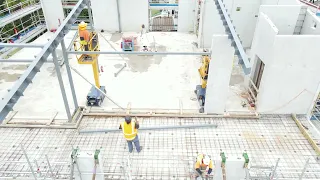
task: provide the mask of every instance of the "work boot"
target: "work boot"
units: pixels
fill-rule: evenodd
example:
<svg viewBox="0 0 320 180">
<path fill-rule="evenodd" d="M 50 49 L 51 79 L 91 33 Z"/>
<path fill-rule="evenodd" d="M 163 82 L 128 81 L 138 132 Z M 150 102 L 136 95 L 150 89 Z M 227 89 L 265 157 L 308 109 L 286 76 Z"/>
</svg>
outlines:
<svg viewBox="0 0 320 180">
<path fill-rule="evenodd" d="M 142 147 L 144 146 L 140 146 L 140 151 L 137 153 L 140 153 L 141 152 L 143 148 Z"/>
</svg>

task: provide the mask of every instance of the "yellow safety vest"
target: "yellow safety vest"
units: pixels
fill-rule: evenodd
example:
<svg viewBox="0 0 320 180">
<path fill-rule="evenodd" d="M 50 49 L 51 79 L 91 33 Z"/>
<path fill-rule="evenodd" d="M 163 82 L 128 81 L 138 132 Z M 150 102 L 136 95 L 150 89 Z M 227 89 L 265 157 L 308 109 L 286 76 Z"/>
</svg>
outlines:
<svg viewBox="0 0 320 180">
<path fill-rule="evenodd" d="M 83 40 L 80 40 L 80 44 L 83 45 L 87 45 L 88 44 L 87 41 Z"/>
<path fill-rule="evenodd" d="M 135 129 L 135 122 L 131 122 L 130 124 L 125 123 L 127 122 L 122 122 L 121 125 L 122 130 L 125 138 L 127 139 L 125 140 L 129 140 L 129 141 L 134 139 L 136 136 L 138 131 L 139 130 Z"/>
</svg>

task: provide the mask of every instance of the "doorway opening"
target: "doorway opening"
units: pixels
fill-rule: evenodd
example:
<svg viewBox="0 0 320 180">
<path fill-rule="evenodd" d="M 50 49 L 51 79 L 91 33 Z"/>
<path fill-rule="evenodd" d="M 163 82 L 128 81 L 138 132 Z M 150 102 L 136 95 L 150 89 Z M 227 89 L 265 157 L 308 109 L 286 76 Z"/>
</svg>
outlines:
<svg viewBox="0 0 320 180">
<path fill-rule="evenodd" d="M 149 30 L 155 32 L 159 31 L 166 32 L 176 32 L 178 29 L 178 3 L 163 2 L 151 1 L 149 4 Z"/>
<path fill-rule="evenodd" d="M 256 55 L 255 62 L 256 60 L 255 66 L 255 70 L 253 75 L 252 80 L 250 78 L 249 88 L 249 92 L 248 92 L 250 96 L 250 101 L 251 99 L 252 103 L 256 104 L 257 98 L 259 92 L 260 84 L 261 86 L 261 81 L 263 74 L 265 65 L 263 61 L 257 56 Z"/>
</svg>

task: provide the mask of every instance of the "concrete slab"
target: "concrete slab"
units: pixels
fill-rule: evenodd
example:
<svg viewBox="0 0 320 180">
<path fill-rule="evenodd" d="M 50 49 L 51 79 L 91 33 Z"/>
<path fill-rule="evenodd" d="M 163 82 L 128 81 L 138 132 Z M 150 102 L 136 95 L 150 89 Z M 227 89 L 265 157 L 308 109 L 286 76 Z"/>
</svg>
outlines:
<svg viewBox="0 0 320 180">
<path fill-rule="evenodd" d="M 107 94 L 115 101 L 123 107 L 126 107 L 128 102 L 131 102 L 133 108 L 143 108 L 180 109 L 181 104 L 184 109 L 198 109 L 198 103 L 193 91 L 200 82 L 200 78 L 197 70 L 201 64 L 201 56 L 129 56 L 109 55 L 99 55 L 99 65 L 103 67 L 103 72 L 100 73 L 100 81 L 102 85 L 106 86 Z M 18 112 L 15 117 L 37 116 L 50 118 L 52 114 L 58 112 L 57 118 L 66 118 L 66 115 L 54 67 L 52 63 L 45 63 L 40 71 L 36 76 L 32 84 L 28 87 L 23 96 L 14 107 L 14 110 Z M 155 44 L 158 51 L 180 51 L 187 52 L 202 51 L 193 45 L 196 40 L 196 35 L 185 33 L 173 33 L 155 32 L 153 33 L 148 33 L 148 41 L 153 48 L 155 38 Z M 11 87 L 16 79 L 22 74 L 27 67 L 27 63 L 1 63 L 0 68 L 2 69 L 0 79 L 0 96 L 4 96 L 7 89 Z M 123 34 L 112 34 L 104 33 L 100 37 L 100 49 L 103 51 L 115 51 L 106 40 L 110 40 L 111 45 L 119 51 L 121 51 L 120 44 L 121 40 L 121 36 L 139 36 L 140 34 L 127 32 Z M 86 102 L 86 96 L 90 89 L 90 85 L 74 72 L 72 72 L 78 100 L 79 104 L 84 106 Z M 78 64 L 75 55 L 69 55 L 70 64 L 92 82 L 94 82 L 92 68 L 90 65 L 82 65 Z M 28 59 L 32 58 L 39 53 L 41 49 L 23 49 L 13 56 L 14 59 Z M 65 67 L 64 65 L 61 69 L 65 87 L 67 92 L 70 107 L 72 111 L 74 110 L 70 88 Z M 241 105 L 241 99 L 233 98 L 229 98 L 231 110 L 238 110 Z M 46 43 L 53 33 L 48 32 L 37 39 L 34 43 L 42 44 Z M 109 110 L 113 108 L 118 108 L 110 101 L 106 100 L 103 104 L 101 108 Z M 75 32 L 75 30 L 67 34 L 65 40 L 68 46 Z M 114 74 L 122 67 L 125 62 L 128 66 L 115 78 Z M 139 44 L 135 46 L 139 49 Z"/>
</svg>

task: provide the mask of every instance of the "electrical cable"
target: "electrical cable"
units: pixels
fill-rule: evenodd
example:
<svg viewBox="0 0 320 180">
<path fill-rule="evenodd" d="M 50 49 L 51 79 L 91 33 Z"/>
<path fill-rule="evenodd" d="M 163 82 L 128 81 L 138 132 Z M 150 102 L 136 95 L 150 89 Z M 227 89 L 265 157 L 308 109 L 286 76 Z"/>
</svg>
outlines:
<svg viewBox="0 0 320 180">
<path fill-rule="evenodd" d="M 260 113 L 273 112 L 281 109 L 285 107 L 300 96 L 305 92 L 307 92 L 313 95 L 313 94 L 315 94 L 310 91 L 306 89 L 302 90 L 301 92 L 295 96 L 290 100 L 282 105 L 278 107 L 267 111 L 259 112 Z"/>
</svg>

